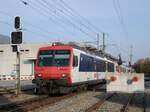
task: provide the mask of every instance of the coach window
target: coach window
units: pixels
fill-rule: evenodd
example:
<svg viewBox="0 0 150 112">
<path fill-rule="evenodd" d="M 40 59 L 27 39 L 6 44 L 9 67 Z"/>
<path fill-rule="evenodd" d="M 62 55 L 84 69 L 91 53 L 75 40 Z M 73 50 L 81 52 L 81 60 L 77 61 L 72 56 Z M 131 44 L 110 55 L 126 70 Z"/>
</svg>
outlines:
<svg viewBox="0 0 150 112">
<path fill-rule="evenodd" d="M 109 63 L 108 61 L 108 72 L 114 72 L 114 64 L 113 63 Z"/>
<path fill-rule="evenodd" d="M 73 59 L 73 67 L 77 67 L 78 65 L 78 56 L 75 56 L 74 54 Z"/>
<path fill-rule="evenodd" d="M 105 72 L 106 68 L 105 61 L 101 60 L 97 60 L 96 64 L 97 68 L 97 72 Z"/>
<path fill-rule="evenodd" d="M 88 70 L 89 72 L 93 72 L 94 70 L 94 59 L 92 57 L 88 57 L 88 61 L 87 66 L 88 64 Z"/>
</svg>

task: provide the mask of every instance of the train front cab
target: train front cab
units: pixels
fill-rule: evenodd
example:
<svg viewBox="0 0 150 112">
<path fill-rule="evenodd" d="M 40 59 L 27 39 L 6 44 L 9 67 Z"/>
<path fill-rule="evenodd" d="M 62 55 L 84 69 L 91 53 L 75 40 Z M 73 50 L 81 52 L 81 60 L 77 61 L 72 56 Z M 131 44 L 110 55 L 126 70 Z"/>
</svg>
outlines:
<svg viewBox="0 0 150 112">
<path fill-rule="evenodd" d="M 59 93 L 61 90 L 61 93 L 71 91 L 68 89 L 70 85 L 71 87 L 72 82 L 71 77 L 72 67 L 74 67 L 78 66 L 78 57 L 74 55 L 73 54 L 73 48 L 69 46 L 49 46 L 51 47 L 47 47 L 39 49 L 39 50 L 36 63 L 35 70 L 35 78 L 32 82 L 36 84 L 35 93 L 39 92 L 39 90 L 43 92 Z"/>
</svg>

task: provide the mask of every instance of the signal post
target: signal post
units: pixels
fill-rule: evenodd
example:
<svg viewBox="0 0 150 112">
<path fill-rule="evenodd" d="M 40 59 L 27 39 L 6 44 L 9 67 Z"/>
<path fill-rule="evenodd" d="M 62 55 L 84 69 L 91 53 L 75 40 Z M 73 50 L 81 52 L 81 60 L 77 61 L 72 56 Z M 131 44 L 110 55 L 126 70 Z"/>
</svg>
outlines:
<svg viewBox="0 0 150 112">
<path fill-rule="evenodd" d="M 15 17 L 14 26 L 14 28 L 17 30 L 11 33 L 11 37 L 12 51 L 15 52 L 16 52 L 17 60 L 16 69 L 17 73 L 16 71 L 17 74 L 16 85 L 16 95 L 20 95 L 19 94 L 21 90 L 20 81 L 20 51 L 19 46 L 22 42 L 22 31 L 20 29 L 20 18 L 19 16 Z"/>
</svg>

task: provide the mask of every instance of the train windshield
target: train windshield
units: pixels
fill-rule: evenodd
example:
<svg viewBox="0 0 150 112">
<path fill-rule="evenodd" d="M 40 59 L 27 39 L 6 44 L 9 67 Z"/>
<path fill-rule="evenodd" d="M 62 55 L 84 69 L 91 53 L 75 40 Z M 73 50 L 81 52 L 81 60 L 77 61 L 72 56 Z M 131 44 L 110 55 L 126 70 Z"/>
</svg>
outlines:
<svg viewBox="0 0 150 112">
<path fill-rule="evenodd" d="M 39 52 L 38 61 L 38 66 L 42 67 L 51 66 L 69 66 L 70 60 L 70 50 L 44 50 Z"/>
</svg>

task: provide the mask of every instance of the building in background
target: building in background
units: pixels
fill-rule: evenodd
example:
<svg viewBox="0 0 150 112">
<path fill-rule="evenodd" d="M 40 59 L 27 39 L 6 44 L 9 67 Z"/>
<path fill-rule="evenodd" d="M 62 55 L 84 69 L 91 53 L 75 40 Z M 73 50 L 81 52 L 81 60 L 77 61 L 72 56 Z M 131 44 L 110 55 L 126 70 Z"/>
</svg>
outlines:
<svg viewBox="0 0 150 112">
<path fill-rule="evenodd" d="M 33 78 L 34 74 L 34 63 L 36 59 L 38 50 L 41 47 L 47 46 L 52 44 L 50 43 L 51 44 L 47 44 L 43 43 L 44 44 L 21 44 L 20 47 L 20 66 L 21 80 L 29 80 Z M 0 44 L 0 64 L 1 62 L 0 67 L 0 80 L 14 80 L 17 75 L 16 72 L 17 74 L 16 70 L 17 66 L 17 57 L 15 52 L 12 52 L 12 49 L 11 44 Z"/>
<path fill-rule="evenodd" d="M 0 44 L 10 44 L 10 37 L 0 34 Z"/>
</svg>

